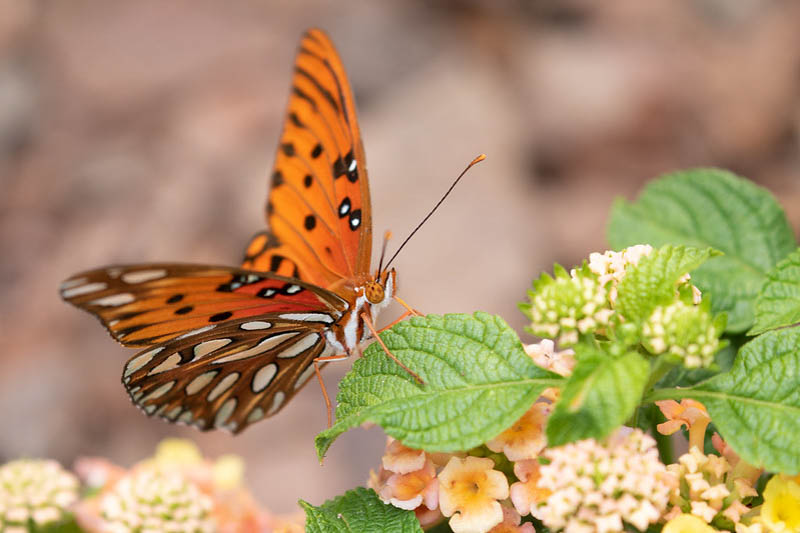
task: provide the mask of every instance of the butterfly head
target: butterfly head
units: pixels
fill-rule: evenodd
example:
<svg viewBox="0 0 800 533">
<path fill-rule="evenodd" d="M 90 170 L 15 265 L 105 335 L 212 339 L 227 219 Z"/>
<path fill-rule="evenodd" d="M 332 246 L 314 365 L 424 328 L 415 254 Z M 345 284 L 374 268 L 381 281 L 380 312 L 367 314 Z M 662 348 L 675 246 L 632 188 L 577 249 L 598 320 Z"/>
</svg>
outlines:
<svg viewBox="0 0 800 533">
<path fill-rule="evenodd" d="M 395 294 L 396 288 L 396 273 L 395 269 L 380 272 L 376 277 L 376 279 L 367 281 L 364 286 L 364 294 L 369 304 L 382 306 L 387 304 Z"/>
</svg>

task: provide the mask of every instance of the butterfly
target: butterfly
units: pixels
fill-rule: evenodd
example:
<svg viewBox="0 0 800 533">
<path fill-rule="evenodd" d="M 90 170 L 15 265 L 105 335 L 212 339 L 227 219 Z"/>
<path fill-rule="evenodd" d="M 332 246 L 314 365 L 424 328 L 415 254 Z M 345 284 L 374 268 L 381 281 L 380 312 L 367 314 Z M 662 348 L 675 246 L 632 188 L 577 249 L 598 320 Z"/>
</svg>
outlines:
<svg viewBox="0 0 800 533">
<path fill-rule="evenodd" d="M 396 270 L 380 267 L 370 274 L 372 231 L 370 197 L 364 153 L 351 89 L 343 65 L 330 39 L 317 28 L 303 34 L 295 60 L 288 110 L 277 152 L 266 209 L 269 231 L 258 232 L 248 244 L 241 268 L 171 263 L 112 266 L 75 274 L 60 285 L 61 296 L 70 303 L 98 317 L 114 339 L 126 346 L 141 348 L 124 366 L 122 381 L 133 403 L 147 414 L 206 430 L 219 428 L 238 433 L 250 425 L 281 410 L 323 363 L 359 352 L 360 343 L 371 336 L 371 324 L 397 294 Z"/>
</svg>

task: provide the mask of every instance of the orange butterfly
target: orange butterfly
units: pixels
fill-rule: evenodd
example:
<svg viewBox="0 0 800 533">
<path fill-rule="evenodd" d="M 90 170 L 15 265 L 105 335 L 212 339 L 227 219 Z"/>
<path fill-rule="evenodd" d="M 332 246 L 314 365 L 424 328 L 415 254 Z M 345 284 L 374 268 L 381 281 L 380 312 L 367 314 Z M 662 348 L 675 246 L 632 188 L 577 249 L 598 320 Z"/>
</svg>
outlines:
<svg viewBox="0 0 800 533">
<path fill-rule="evenodd" d="M 148 414 L 203 429 L 222 428 L 238 433 L 254 422 L 278 412 L 310 378 L 320 364 L 358 351 L 359 344 L 371 335 L 373 321 L 396 294 L 396 271 L 381 268 L 370 275 L 372 232 L 370 198 L 364 154 L 351 90 L 342 63 L 327 35 L 313 28 L 303 36 L 296 59 L 287 115 L 276 158 L 266 212 L 270 231 L 257 234 L 247 247 L 243 268 L 180 264 L 154 264 L 108 267 L 77 274 L 61 284 L 61 295 L 66 301 L 97 316 L 115 339 L 126 346 L 145 348 L 125 363 L 122 380 L 133 402 Z"/>
</svg>

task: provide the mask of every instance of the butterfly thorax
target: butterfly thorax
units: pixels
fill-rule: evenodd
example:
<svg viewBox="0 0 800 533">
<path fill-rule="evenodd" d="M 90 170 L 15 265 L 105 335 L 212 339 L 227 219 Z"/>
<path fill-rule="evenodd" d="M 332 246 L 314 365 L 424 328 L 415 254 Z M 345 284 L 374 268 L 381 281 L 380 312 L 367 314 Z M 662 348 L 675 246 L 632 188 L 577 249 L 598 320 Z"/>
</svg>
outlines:
<svg viewBox="0 0 800 533">
<path fill-rule="evenodd" d="M 369 279 L 354 287 L 353 298 L 353 305 L 346 311 L 338 322 L 326 332 L 326 339 L 328 343 L 328 351 L 333 351 L 339 353 L 358 353 L 359 345 L 372 335 L 362 319 L 362 314 L 367 313 L 374 325 L 380 311 L 390 303 L 396 292 L 396 271 L 392 270 L 383 273 L 376 279 Z"/>
</svg>

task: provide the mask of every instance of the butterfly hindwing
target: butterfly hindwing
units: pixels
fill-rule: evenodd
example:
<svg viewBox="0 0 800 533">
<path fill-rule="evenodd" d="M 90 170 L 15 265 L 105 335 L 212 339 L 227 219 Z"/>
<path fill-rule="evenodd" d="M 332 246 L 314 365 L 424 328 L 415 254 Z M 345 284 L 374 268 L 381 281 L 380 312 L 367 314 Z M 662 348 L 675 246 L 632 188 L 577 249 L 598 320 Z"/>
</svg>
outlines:
<svg viewBox="0 0 800 533">
<path fill-rule="evenodd" d="M 341 60 L 327 36 L 319 30 L 310 30 L 303 37 L 297 54 L 287 115 L 276 157 L 267 207 L 267 219 L 271 234 L 257 234 L 248 247 L 244 265 L 248 268 L 278 272 L 282 265 L 286 269 L 296 265 L 300 279 L 324 287 L 330 286 L 345 278 L 352 278 L 369 270 L 371 250 L 371 209 L 365 161 L 352 93 Z"/>
<path fill-rule="evenodd" d="M 232 267 L 173 264 L 142 265 L 109 267 L 75 275 L 63 283 L 61 289 L 62 297 L 71 303 L 97 316 L 115 339 L 127 346 L 151 347 L 193 332 L 214 330 L 228 321 L 271 313 L 329 313 L 336 321 L 348 306 L 346 302 L 331 292 L 295 279 L 264 272 L 255 272 Z"/>
<path fill-rule="evenodd" d="M 324 330 L 334 319 L 326 313 L 300 314 L 265 314 L 253 319 L 247 318 L 228 321 L 213 332 L 207 331 L 178 338 L 138 353 L 125 364 L 122 380 L 133 402 L 148 414 L 161 417 L 169 421 L 186 423 L 204 430 L 219 428 L 239 432 L 252 423 L 278 412 L 314 373 L 314 359 L 325 352 Z"/>
</svg>

